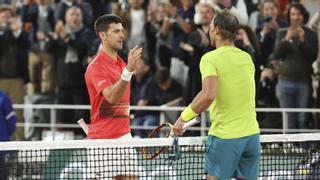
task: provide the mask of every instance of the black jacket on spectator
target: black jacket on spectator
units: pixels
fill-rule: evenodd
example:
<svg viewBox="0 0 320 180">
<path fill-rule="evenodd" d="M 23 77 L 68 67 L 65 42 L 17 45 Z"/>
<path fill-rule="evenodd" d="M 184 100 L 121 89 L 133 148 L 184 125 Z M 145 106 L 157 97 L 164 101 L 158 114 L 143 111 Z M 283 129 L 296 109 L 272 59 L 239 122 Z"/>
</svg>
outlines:
<svg viewBox="0 0 320 180">
<path fill-rule="evenodd" d="M 93 18 L 94 20 L 98 18 L 100 16 L 104 14 L 108 14 L 112 12 L 112 5 L 111 7 L 112 2 L 109 0 L 83 0 L 87 3 L 90 4 L 93 10 L 94 10 L 93 13 Z"/>
<path fill-rule="evenodd" d="M 39 31 L 43 31 L 46 33 L 50 33 L 52 29 L 54 29 L 55 22 L 54 15 L 54 9 L 53 11 L 52 7 L 48 6 L 46 10 L 47 10 L 46 23 L 48 23 L 50 29 L 43 29 L 43 25 L 39 24 L 40 11 L 39 13 L 39 7 L 37 4 L 27 5 L 24 4 L 21 8 L 21 16 L 23 23 L 30 22 L 32 23 L 32 28 L 30 32 L 31 39 L 32 41 L 36 41 L 36 34 L 39 29 Z"/>
<path fill-rule="evenodd" d="M 72 3 L 72 5 L 70 6 L 63 2 L 59 2 L 61 3 L 56 4 L 54 12 L 54 16 L 56 21 L 62 20 L 61 21 L 65 22 L 65 15 L 68 8 L 72 6 L 76 6 L 80 8 L 83 14 L 83 19 L 84 23 L 87 27 L 91 27 L 91 24 L 92 26 L 94 20 L 93 17 L 93 12 L 91 6 L 87 2 L 83 2 L 79 4 L 80 3 Z"/>
<path fill-rule="evenodd" d="M 9 51 L 10 47 L 16 49 L 15 58 L 13 61 L 16 61 L 16 69 L 10 69 L 10 71 L 14 71 L 18 72 L 16 74 L 9 77 L 0 72 L 0 78 L 22 78 L 26 84 L 27 83 L 28 83 L 30 79 L 29 77 L 28 66 L 28 55 L 29 49 L 31 45 L 26 32 L 22 31 L 18 38 L 16 38 L 13 34 L 11 30 L 7 29 L 8 30 L 1 31 L 0 34 L 0 56 L 2 56 Z"/>
<path fill-rule="evenodd" d="M 131 81 L 131 87 L 130 104 L 133 105 L 137 105 L 139 100 L 142 99 L 149 99 L 152 97 L 147 97 L 144 95 L 151 91 L 151 90 L 153 82 L 155 81 L 153 73 L 152 73 L 150 69 L 143 77 L 139 83 L 133 75 L 133 77 Z M 145 111 L 139 110 L 134 112 L 135 118 L 138 117 L 149 114 L 158 114 L 158 111 Z M 156 104 L 150 104 L 151 102 L 146 105 L 150 105 L 151 106 Z"/>
<path fill-rule="evenodd" d="M 63 39 L 59 38 L 50 42 L 49 45 L 49 49 L 53 54 L 56 61 L 56 72 L 57 76 L 56 78 L 58 87 L 68 88 L 78 86 L 85 86 L 84 73 L 86 69 L 87 64 L 86 62 L 86 58 L 88 54 L 94 38 L 95 37 L 92 31 L 84 27 L 79 31 L 75 35 L 75 39 L 70 39 L 67 45 Z M 65 63 L 65 59 L 68 47 L 69 45 L 76 50 L 78 58 L 78 62 L 74 63 Z"/>
<path fill-rule="evenodd" d="M 35 2 L 34 4 L 30 4 L 30 5 L 23 4 L 21 8 L 21 18 L 23 22 L 32 22 L 34 26 L 34 24 L 36 24 L 38 17 L 39 9 L 38 11 L 38 6 Z"/>
<path fill-rule="evenodd" d="M 188 37 L 188 34 L 182 30 L 182 29 L 178 23 L 175 23 L 172 28 L 173 32 L 173 37 L 171 45 L 172 45 L 171 54 L 172 52 L 173 57 L 181 58 L 181 57 L 183 54 L 183 52 L 181 48 L 180 47 L 180 43 L 186 41 Z M 195 12 L 195 8 L 193 7 L 192 7 L 185 11 L 182 8 L 177 10 L 177 15 L 178 15 L 186 21 L 188 21 L 193 24 L 193 21 Z"/>
<path fill-rule="evenodd" d="M 276 37 L 276 33 L 278 33 L 274 30 L 270 30 L 272 31 L 264 36 L 266 37 L 262 37 L 261 34 L 261 32 L 263 28 L 265 21 L 264 21 L 260 23 L 257 28 L 256 31 L 257 38 L 260 44 L 261 60 L 262 61 L 264 66 L 268 65 L 267 64 L 266 60 L 267 60 L 269 56 L 272 52 L 274 48 Z M 276 20 L 279 25 L 280 28 L 283 28 L 288 26 L 287 22 L 277 18 Z"/>
<path fill-rule="evenodd" d="M 154 82 L 149 92 L 148 92 L 144 95 L 149 97 L 144 99 L 149 99 L 150 104 L 157 106 L 163 105 L 164 104 L 170 101 L 182 96 L 182 86 L 174 79 L 172 79 L 171 85 L 167 90 L 163 90 L 159 87 L 155 81 Z"/>
<path fill-rule="evenodd" d="M 287 32 L 287 28 L 281 29 L 278 31 L 274 50 L 272 54 L 270 55 L 270 59 L 280 59 L 281 61 L 279 67 L 279 79 L 289 80 L 294 81 L 301 81 L 310 80 L 312 72 L 313 72 L 312 68 L 312 64 L 314 60 L 316 60 L 318 52 L 318 41 L 316 33 L 309 29 L 310 28 L 303 27 L 305 34 L 305 38 L 304 42 L 300 42 L 297 37 L 292 38 L 292 41 L 285 41 L 284 38 Z"/>
<path fill-rule="evenodd" d="M 201 41 L 201 35 L 199 31 L 201 31 L 204 33 L 200 26 L 196 30 L 191 33 L 188 37 L 187 43 L 191 45 L 194 48 L 194 52 L 191 54 L 185 51 L 184 50 L 183 59 L 185 59 L 185 63 L 189 68 L 187 82 L 186 81 L 186 86 L 183 90 L 183 105 L 189 105 L 197 94 L 201 91 L 202 86 L 202 82 L 200 69 L 199 66 L 201 58 L 204 54 L 214 49 L 210 44 L 210 43 L 206 46 L 203 45 Z M 208 36 L 208 41 L 209 39 L 209 34 Z"/>
</svg>

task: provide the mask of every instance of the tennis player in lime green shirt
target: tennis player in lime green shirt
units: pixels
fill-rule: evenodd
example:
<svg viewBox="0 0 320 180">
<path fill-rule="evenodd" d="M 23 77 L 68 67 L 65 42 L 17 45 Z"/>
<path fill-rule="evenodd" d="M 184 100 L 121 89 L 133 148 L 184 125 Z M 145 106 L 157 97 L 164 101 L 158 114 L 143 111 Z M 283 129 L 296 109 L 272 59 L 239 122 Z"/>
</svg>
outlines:
<svg viewBox="0 0 320 180">
<path fill-rule="evenodd" d="M 204 165 L 208 180 L 216 180 L 214 179 L 228 180 L 233 177 L 236 178 L 250 180 L 257 180 L 259 173 L 260 145 L 260 133 L 259 126 L 256 119 L 255 104 L 255 83 L 254 78 L 255 68 L 250 55 L 234 46 L 234 39 L 236 35 L 236 31 L 239 24 L 237 18 L 225 10 L 217 14 L 212 23 L 210 29 L 210 36 L 211 42 L 217 49 L 207 53 L 201 58 L 200 67 L 202 78 L 202 89 L 189 106 L 183 111 L 173 127 L 174 132 L 180 136 L 183 132 L 183 124 L 199 114 L 209 108 L 210 114 L 211 126 L 208 135 L 208 140 L 206 157 Z"/>
</svg>

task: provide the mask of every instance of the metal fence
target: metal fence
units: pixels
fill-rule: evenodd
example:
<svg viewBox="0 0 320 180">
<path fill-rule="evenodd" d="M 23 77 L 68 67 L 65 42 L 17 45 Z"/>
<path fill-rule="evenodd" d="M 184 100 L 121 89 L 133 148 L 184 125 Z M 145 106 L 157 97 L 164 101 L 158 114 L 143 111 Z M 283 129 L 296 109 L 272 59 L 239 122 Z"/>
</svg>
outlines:
<svg viewBox="0 0 320 180">
<path fill-rule="evenodd" d="M 90 110 L 90 105 L 70 105 L 48 104 L 15 104 L 12 106 L 16 109 L 20 109 L 24 110 L 29 109 L 46 109 L 50 110 L 50 117 L 49 123 L 33 123 L 27 122 L 21 123 L 17 123 L 18 127 L 35 127 L 50 128 L 53 138 L 58 128 L 79 128 L 81 127 L 77 124 L 61 124 L 57 123 L 57 110 L 61 109 L 78 110 Z M 303 132 L 320 132 L 320 129 L 288 129 L 288 121 L 287 112 L 299 112 L 316 113 L 320 113 L 320 109 L 291 108 L 257 108 L 255 112 L 261 112 L 272 113 L 277 112 L 282 114 L 282 129 L 278 129 L 262 128 L 261 131 L 263 133 L 281 133 L 286 134 L 284 133 Z M 133 110 L 159 111 L 162 112 L 171 111 L 178 112 L 182 111 L 185 107 L 177 106 L 146 106 L 142 107 L 136 106 L 131 106 L 130 109 Z M 201 136 L 205 136 L 209 128 L 207 122 L 209 119 L 209 115 L 207 111 L 201 114 L 202 121 L 200 127 L 191 127 L 190 130 L 201 131 Z M 137 126 L 132 126 L 131 129 L 140 129 L 145 127 Z M 155 127 L 150 127 L 147 129 L 152 129 Z"/>
</svg>

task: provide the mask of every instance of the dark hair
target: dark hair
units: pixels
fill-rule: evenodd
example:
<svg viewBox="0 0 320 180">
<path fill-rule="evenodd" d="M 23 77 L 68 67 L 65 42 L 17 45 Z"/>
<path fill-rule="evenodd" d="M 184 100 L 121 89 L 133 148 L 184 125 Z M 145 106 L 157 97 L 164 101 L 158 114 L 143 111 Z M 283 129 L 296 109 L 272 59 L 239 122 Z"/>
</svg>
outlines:
<svg viewBox="0 0 320 180">
<path fill-rule="evenodd" d="M 119 23 L 123 24 L 123 23 L 122 19 L 118 16 L 113 14 L 104 14 L 97 18 L 97 19 L 94 24 L 94 28 L 97 35 L 99 38 L 99 32 L 106 32 L 108 29 L 110 24 L 114 23 L 118 24 Z"/>
<path fill-rule="evenodd" d="M 156 79 L 156 82 L 159 84 L 161 84 L 165 82 L 170 79 L 170 71 L 167 69 L 169 68 L 163 67 L 157 70 L 155 75 Z"/>
<path fill-rule="evenodd" d="M 236 36 L 237 28 L 238 30 L 239 24 L 238 19 L 233 15 L 226 9 L 222 11 L 217 13 L 216 17 L 214 18 L 213 23 L 214 27 L 216 27 L 220 29 L 220 34 L 223 39 L 230 39 L 234 40 Z"/>
<path fill-rule="evenodd" d="M 169 3 L 174 6 L 179 8 L 182 7 L 181 1 L 179 0 L 169 0 Z"/>
<path fill-rule="evenodd" d="M 238 29 L 239 31 L 239 29 L 243 29 L 246 33 L 249 39 L 249 40 L 253 47 L 256 52 L 259 52 L 260 50 L 260 45 L 256 36 L 256 35 L 250 27 L 251 26 L 245 25 L 240 25 Z"/>
<path fill-rule="evenodd" d="M 291 23 L 290 20 L 290 12 L 292 8 L 294 8 L 300 11 L 304 19 L 304 24 L 306 24 L 308 22 L 309 18 L 309 13 L 305 7 L 305 6 L 300 3 L 291 3 L 288 8 L 287 11 L 287 19 L 289 24 Z"/>
</svg>

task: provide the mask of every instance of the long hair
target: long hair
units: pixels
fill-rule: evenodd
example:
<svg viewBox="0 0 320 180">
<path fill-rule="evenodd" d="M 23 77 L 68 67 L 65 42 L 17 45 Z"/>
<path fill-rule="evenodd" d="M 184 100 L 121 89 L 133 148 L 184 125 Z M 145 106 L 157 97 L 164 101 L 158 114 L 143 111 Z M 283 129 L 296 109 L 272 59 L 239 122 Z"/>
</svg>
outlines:
<svg viewBox="0 0 320 180">
<path fill-rule="evenodd" d="M 309 18 L 309 13 L 303 4 L 299 3 L 291 3 L 288 8 L 286 14 L 287 12 L 287 19 L 289 24 L 291 24 L 290 16 L 290 12 L 292 8 L 294 8 L 300 11 L 304 19 L 304 24 L 306 24 L 308 22 Z"/>
<path fill-rule="evenodd" d="M 260 50 L 260 45 L 257 39 L 256 35 L 251 28 L 247 25 L 241 25 L 240 24 L 239 29 L 243 29 L 246 33 L 249 39 L 249 40 L 256 52 L 259 52 Z"/>
</svg>

